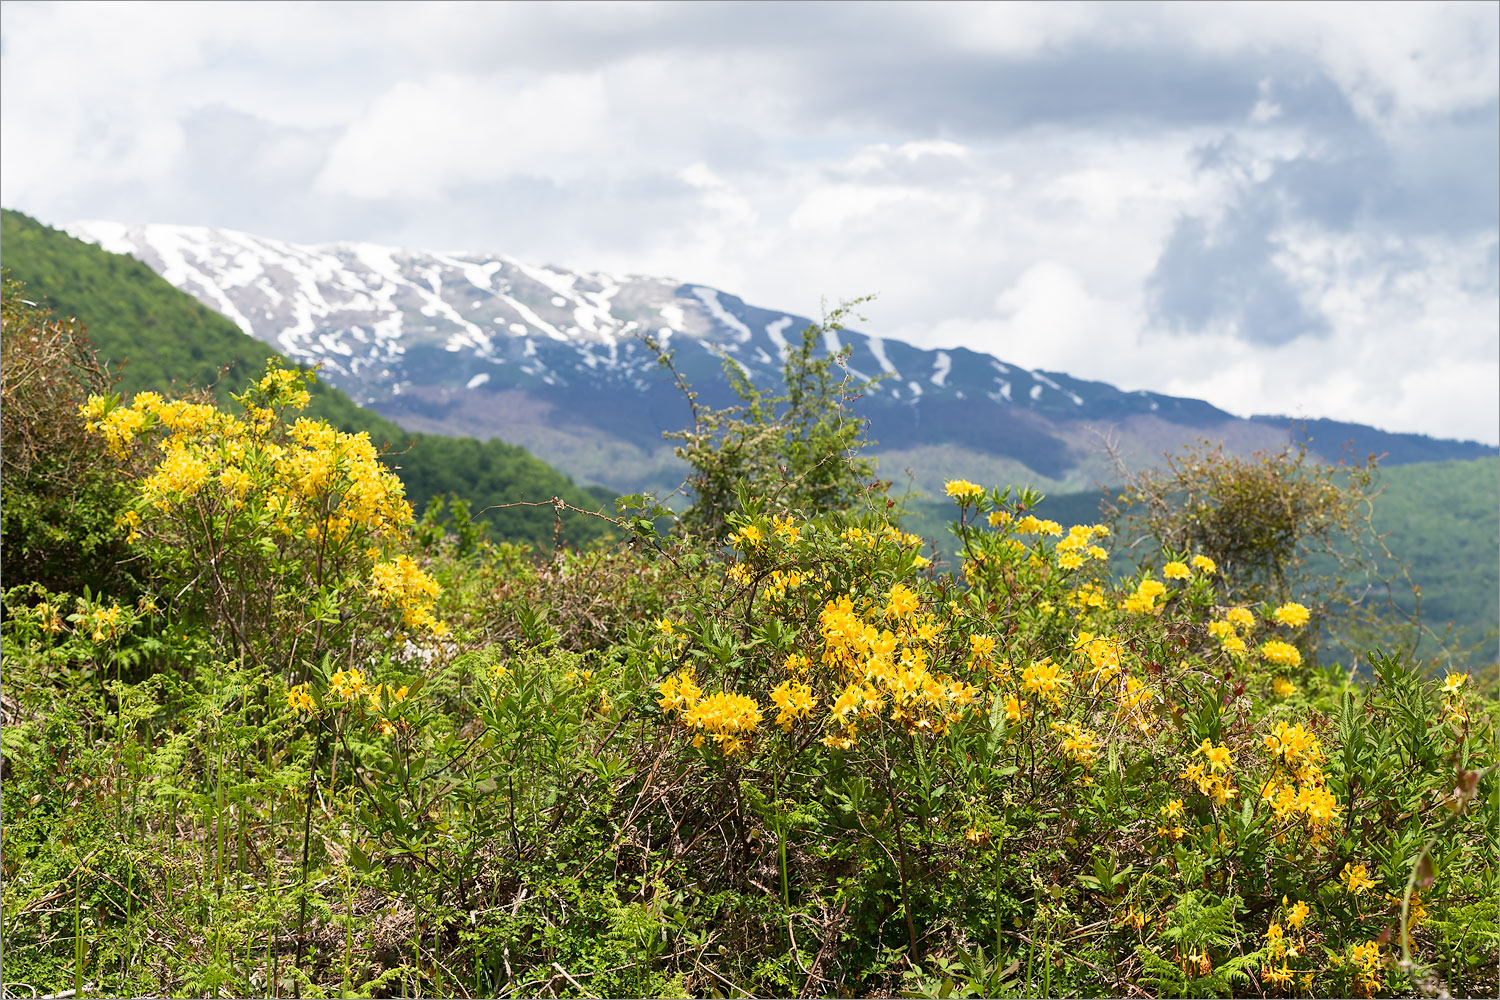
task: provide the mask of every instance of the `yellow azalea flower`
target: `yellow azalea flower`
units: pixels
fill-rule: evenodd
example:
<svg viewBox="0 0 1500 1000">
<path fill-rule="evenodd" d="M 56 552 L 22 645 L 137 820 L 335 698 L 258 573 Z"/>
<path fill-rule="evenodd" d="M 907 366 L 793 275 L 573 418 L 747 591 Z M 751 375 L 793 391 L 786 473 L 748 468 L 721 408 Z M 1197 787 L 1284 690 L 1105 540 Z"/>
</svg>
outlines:
<svg viewBox="0 0 1500 1000">
<path fill-rule="evenodd" d="M 1287 911 L 1287 923 L 1293 930 L 1300 929 L 1307 920 L 1311 912 L 1307 902 L 1299 901 L 1290 906 Z"/>
<path fill-rule="evenodd" d="M 916 612 L 918 605 L 918 598 L 916 593 L 903 585 L 898 583 L 892 587 L 885 609 L 885 616 L 889 619 L 901 620 Z"/>
<path fill-rule="evenodd" d="M 1457 693 L 1469 679 L 1468 674 L 1461 674 L 1453 672 L 1449 672 L 1446 677 L 1442 689 L 1442 693 L 1450 696 Z"/>
<path fill-rule="evenodd" d="M 1217 569 L 1215 561 L 1207 556 L 1203 555 L 1196 555 L 1189 561 L 1194 568 L 1207 575 L 1212 575 L 1216 573 Z"/>
<path fill-rule="evenodd" d="M 965 505 L 985 493 L 983 487 L 965 480 L 959 479 L 945 482 L 945 493 Z"/>
<path fill-rule="evenodd" d="M 1285 698 L 1295 693 L 1296 689 L 1295 685 L 1290 681 L 1283 677 L 1276 677 L 1272 683 L 1272 689 L 1274 694 L 1280 698 Z"/>
<path fill-rule="evenodd" d="M 1292 627 L 1299 627 L 1306 624 L 1310 618 L 1310 611 L 1300 603 L 1290 602 L 1276 608 L 1271 617 L 1278 623 Z"/>
<path fill-rule="evenodd" d="M 1362 864 L 1356 865 L 1349 863 L 1344 868 L 1339 879 L 1344 883 L 1349 894 L 1357 896 L 1376 885 L 1375 880 L 1369 877 L 1366 867 Z"/>
<path fill-rule="evenodd" d="M 1062 689 L 1071 686 L 1071 681 L 1064 677 L 1062 667 L 1052 662 L 1049 657 L 1040 661 L 1034 662 L 1022 672 L 1022 686 L 1027 691 L 1041 695 L 1054 705 L 1058 704 Z"/>
<path fill-rule="evenodd" d="M 1294 646 L 1280 640 L 1270 640 L 1260 647 L 1261 656 L 1268 662 L 1281 666 L 1297 667 L 1301 662 L 1301 654 Z"/>
<path fill-rule="evenodd" d="M 1231 609 L 1225 613 L 1225 619 L 1237 628 L 1244 629 L 1252 629 L 1255 624 L 1254 614 L 1246 608 L 1237 607 Z"/>
<path fill-rule="evenodd" d="M 1162 570 L 1162 575 L 1167 579 L 1182 580 L 1191 579 L 1191 572 L 1185 563 L 1178 561 L 1173 561 L 1165 564 Z"/>
</svg>

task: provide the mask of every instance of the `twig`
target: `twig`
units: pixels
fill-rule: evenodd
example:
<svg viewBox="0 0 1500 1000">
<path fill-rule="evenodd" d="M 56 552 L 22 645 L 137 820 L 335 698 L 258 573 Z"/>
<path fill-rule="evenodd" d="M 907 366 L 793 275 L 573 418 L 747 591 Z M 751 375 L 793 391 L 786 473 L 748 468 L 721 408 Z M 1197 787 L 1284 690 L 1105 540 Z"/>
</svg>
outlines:
<svg viewBox="0 0 1500 1000">
<path fill-rule="evenodd" d="M 550 965 L 578 990 L 591 1000 L 601 1000 L 596 996 L 588 992 L 589 991 L 555 961 Z"/>
</svg>

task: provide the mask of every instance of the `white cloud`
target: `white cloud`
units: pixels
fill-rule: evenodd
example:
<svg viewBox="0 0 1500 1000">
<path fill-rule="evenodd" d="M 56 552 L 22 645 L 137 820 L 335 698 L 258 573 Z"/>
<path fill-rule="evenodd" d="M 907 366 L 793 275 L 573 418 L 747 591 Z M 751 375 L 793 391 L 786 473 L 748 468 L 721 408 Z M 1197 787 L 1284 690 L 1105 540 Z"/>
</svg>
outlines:
<svg viewBox="0 0 1500 1000">
<path fill-rule="evenodd" d="M 1193 216 L 1215 232 L 1244 189 L 1340 140 L 1307 114 L 1341 115 L 1340 96 L 1400 163 L 1424 162 L 1421 129 L 1456 112 L 1490 114 L 1500 92 L 1500 15 L 1494 5 L 907 5 L 758 7 L 729 5 L 6 4 L 1 9 L 0 200 L 57 225 L 79 216 L 229 225 L 294 239 L 363 239 L 491 249 L 575 267 L 667 274 L 719 287 L 769 307 L 816 313 L 819 301 L 875 292 L 870 329 L 926 346 L 974 346 L 1025 366 L 1202 397 L 1237 412 L 1284 410 L 1493 441 L 1500 434 L 1493 220 L 1481 219 L 1477 236 L 1402 232 L 1394 221 L 1332 226 L 1294 218 L 1277 230 L 1278 264 L 1308 308 L 1327 319 L 1328 334 L 1277 347 L 1251 344 L 1212 324 L 1167 337 L 1148 330 L 1143 290 L 1179 217 Z M 245 164 L 225 189 L 202 154 L 209 108 L 247 115 Z M 1054 100 L 1085 111 L 1117 96 L 1092 92 L 1091 65 L 1100 55 L 1118 57 L 1114 82 L 1141 73 L 1140 106 L 1109 119 L 1053 114 Z M 1204 97 L 1163 92 L 1157 76 L 1196 59 L 1224 69 L 1225 93 Z M 1325 111 L 1301 110 L 1296 89 L 1329 80 Z M 1229 140 L 1233 164 L 1203 171 L 1198 150 Z M 1010 67 L 1029 91 L 1004 92 L 984 72 Z M 1057 67 L 1052 78 L 1023 75 L 1043 63 Z"/>
<path fill-rule="evenodd" d="M 601 76 L 596 74 L 557 74 L 518 86 L 494 79 L 444 74 L 418 81 L 401 82 L 382 95 L 339 136 L 317 181 L 320 190 L 373 199 L 413 193 L 433 196 L 450 187 L 512 173 L 567 173 L 595 155 L 616 145 L 608 134 L 609 106 Z"/>
</svg>

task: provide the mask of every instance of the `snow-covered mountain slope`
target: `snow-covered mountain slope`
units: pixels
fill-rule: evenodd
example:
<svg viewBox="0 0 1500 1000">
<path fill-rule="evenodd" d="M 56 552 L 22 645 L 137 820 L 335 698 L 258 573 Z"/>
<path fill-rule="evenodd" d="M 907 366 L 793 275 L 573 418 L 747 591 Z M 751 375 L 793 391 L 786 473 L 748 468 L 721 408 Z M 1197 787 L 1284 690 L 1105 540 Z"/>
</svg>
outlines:
<svg viewBox="0 0 1500 1000">
<path fill-rule="evenodd" d="M 660 434 L 687 421 L 687 407 L 642 337 L 649 334 L 676 353 L 676 363 L 711 406 L 731 399 L 722 360 L 733 359 L 757 385 L 777 381 L 783 355 L 810 323 L 805 317 L 755 307 L 717 289 L 655 277 L 575 272 L 489 253 L 424 251 L 353 243 L 298 245 L 224 229 L 86 221 L 66 226 L 69 234 L 143 261 L 172 283 L 295 360 L 321 364 L 324 377 L 367 405 L 413 430 L 502 438 L 522 445 L 578 477 L 622 488 L 666 485 L 677 472 Z M 1162 450 L 1207 433 L 1245 451 L 1286 440 L 1286 428 L 1240 420 L 1201 401 L 1119 389 L 1054 372 L 1032 371 L 968 350 L 931 350 L 848 330 L 825 335 L 825 350 L 852 349 L 846 365 L 855 378 L 881 377 L 855 408 L 868 419 L 886 477 L 912 469 L 921 488 L 932 490 L 944 474 L 1038 482 L 1046 486 L 1084 486 L 1111 476 L 1103 439 L 1128 460 L 1154 460 Z"/>
</svg>

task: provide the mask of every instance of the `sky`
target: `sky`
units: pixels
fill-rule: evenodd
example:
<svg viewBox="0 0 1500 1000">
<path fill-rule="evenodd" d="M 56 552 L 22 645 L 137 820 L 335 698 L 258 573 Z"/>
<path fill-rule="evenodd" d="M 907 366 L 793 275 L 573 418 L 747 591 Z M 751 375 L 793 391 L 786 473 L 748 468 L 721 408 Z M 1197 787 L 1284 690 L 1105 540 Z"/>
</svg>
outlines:
<svg viewBox="0 0 1500 1000">
<path fill-rule="evenodd" d="M 1494 444 L 1500 439 L 1500 4 L 899 4 L 37 3 L 9 0 L 0 9 L 0 203 L 57 226 L 82 218 L 218 226 L 298 242 L 366 241 L 432 249 L 491 251 L 573 269 L 667 276 L 722 289 L 763 307 L 817 316 L 821 304 L 873 293 L 859 328 L 926 347 L 970 347 L 1019 365 L 1207 400 L 1235 413 L 1325 417 Z"/>
</svg>

